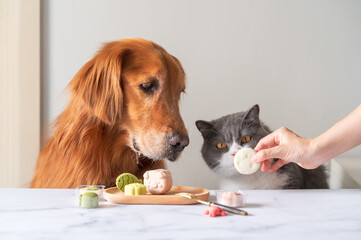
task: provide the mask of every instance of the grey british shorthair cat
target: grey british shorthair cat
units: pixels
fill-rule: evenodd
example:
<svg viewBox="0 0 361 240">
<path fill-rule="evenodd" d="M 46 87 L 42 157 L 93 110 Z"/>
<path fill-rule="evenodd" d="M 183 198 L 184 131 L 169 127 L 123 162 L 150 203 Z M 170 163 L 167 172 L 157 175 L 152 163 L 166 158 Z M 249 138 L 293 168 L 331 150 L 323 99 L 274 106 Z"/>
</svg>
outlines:
<svg viewBox="0 0 361 240">
<path fill-rule="evenodd" d="M 209 122 L 201 120 L 196 121 L 196 125 L 203 137 L 204 141 L 201 152 L 205 161 L 212 170 L 224 177 L 221 188 L 256 189 L 319 189 L 328 188 L 324 165 L 314 170 L 306 170 L 293 163 L 286 164 L 274 173 L 264 173 L 259 169 L 256 173 L 249 175 L 241 175 L 235 168 L 233 164 L 234 155 L 240 149 L 246 147 L 254 148 L 260 139 L 269 134 L 271 130 L 259 120 L 259 106 L 257 104 L 247 111 L 228 115 Z"/>
</svg>

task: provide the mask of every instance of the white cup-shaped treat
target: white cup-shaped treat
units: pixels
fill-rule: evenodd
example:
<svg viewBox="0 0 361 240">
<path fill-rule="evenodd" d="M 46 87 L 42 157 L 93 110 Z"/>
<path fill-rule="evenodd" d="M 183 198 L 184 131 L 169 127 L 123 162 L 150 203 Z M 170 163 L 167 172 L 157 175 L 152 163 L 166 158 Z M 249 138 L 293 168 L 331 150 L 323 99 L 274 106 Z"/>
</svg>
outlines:
<svg viewBox="0 0 361 240">
<path fill-rule="evenodd" d="M 106 187 L 103 185 L 81 185 L 77 187 L 77 192 L 78 190 L 79 194 L 82 194 L 86 192 L 93 192 L 97 194 L 100 198 L 102 198 L 104 189 Z"/>
<path fill-rule="evenodd" d="M 217 199 L 217 203 L 218 203 L 229 206 L 238 208 L 244 206 L 246 201 L 246 195 L 244 192 L 240 191 L 217 191 L 216 194 Z"/>
<path fill-rule="evenodd" d="M 252 157 L 257 153 L 251 148 L 243 148 L 237 152 L 234 158 L 234 165 L 238 172 L 242 174 L 246 174 L 247 175 L 255 173 L 259 168 L 260 164 L 252 161 Z"/>
</svg>

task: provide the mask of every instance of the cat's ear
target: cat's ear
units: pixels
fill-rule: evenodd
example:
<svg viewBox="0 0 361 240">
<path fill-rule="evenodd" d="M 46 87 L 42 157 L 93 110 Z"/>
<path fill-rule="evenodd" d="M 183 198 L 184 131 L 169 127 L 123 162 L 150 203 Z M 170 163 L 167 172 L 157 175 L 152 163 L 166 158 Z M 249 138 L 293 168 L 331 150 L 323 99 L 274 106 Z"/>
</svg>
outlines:
<svg viewBox="0 0 361 240">
<path fill-rule="evenodd" d="M 204 139 L 209 139 L 217 135 L 217 132 L 212 124 L 206 121 L 202 120 L 199 120 L 195 123 L 198 129 L 201 133 Z"/>
<path fill-rule="evenodd" d="M 201 133 L 207 130 L 212 129 L 213 129 L 213 125 L 210 123 L 206 121 L 202 120 L 199 120 L 195 122 L 196 125 L 198 129 Z"/>
<path fill-rule="evenodd" d="M 259 119 L 259 115 L 260 109 L 258 104 L 255 105 L 246 112 L 244 119 L 245 120 Z"/>
</svg>

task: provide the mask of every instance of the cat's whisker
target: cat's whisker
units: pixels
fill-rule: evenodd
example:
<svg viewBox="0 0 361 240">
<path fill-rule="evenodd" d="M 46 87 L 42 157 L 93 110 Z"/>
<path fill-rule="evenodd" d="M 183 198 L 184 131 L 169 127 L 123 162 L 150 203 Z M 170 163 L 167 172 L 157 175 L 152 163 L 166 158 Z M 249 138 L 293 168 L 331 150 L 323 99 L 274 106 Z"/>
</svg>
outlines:
<svg viewBox="0 0 361 240">
<path fill-rule="evenodd" d="M 209 167 L 214 169 L 214 170 L 220 166 L 220 164 L 217 160 L 216 162 L 212 163 Z"/>
</svg>

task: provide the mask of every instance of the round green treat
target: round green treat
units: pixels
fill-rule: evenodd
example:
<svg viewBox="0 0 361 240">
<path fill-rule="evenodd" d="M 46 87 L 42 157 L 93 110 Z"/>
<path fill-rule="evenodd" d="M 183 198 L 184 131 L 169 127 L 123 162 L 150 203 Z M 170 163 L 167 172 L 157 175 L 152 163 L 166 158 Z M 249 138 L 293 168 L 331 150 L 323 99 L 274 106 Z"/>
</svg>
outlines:
<svg viewBox="0 0 361 240">
<path fill-rule="evenodd" d="M 96 193 L 92 192 L 86 192 L 82 194 L 82 197 L 98 197 L 98 195 Z"/>
<path fill-rule="evenodd" d="M 79 195 L 79 207 L 86 208 L 94 208 L 98 207 L 99 199 L 97 194 L 93 192 L 86 192 L 84 193 Z"/>
<path fill-rule="evenodd" d="M 137 178 L 137 177 L 130 173 L 124 173 L 120 175 L 119 175 L 116 180 L 116 186 L 117 186 L 119 190 L 124 192 L 124 189 L 125 185 L 133 183 L 142 183 L 142 180 Z"/>
</svg>

